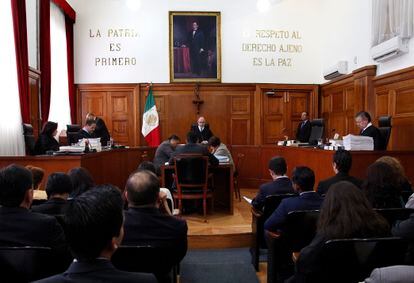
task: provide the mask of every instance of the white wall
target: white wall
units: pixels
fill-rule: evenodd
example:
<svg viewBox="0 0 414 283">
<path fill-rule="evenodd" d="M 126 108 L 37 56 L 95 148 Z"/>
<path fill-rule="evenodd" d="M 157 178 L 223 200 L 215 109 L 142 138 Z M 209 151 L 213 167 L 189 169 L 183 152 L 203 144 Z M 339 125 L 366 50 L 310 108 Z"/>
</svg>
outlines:
<svg viewBox="0 0 414 283">
<path fill-rule="evenodd" d="M 278 1 L 265 13 L 259 12 L 256 7 L 256 1 L 248 0 L 229 0 L 225 1 L 217 0 L 204 1 L 180 0 L 140 0 L 141 5 L 139 9 L 134 11 L 129 9 L 125 1 L 117 0 L 97 0 L 79 1 L 71 0 L 70 3 L 77 13 L 77 21 L 75 25 L 75 83 L 109 83 L 148 82 L 169 82 L 169 26 L 168 11 L 221 11 L 221 18 L 222 82 L 269 82 L 292 83 L 316 83 L 320 81 L 319 72 L 314 71 L 313 66 L 319 63 L 319 45 L 320 39 L 317 31 L 318 1 L 300 0 L 292 0 Z M 266 43 L 268 42 L 279 44 L 296 43 L 303 45 L 303 52 L 298 54 L 279 54 L 242 52 L 242 43 Z M 132 28 L 138 31 L 139 36 L 135 38 L 122 38 L 115 40 L 103 37 L 99 39 L 89 37 L 89 29 L 105 31 L 109 28 Z M 266 29 L 299 31 L 302 40 L 269 40 L 256 38 L 256 29 Z M 95 57 L 110 57 L 115 56 L 136 57 L 137 62 L 136 66 L 95 66 Z M 253 57 L 262 57 L 270 62 L 271 58 L 291 58 L 292 67 L 280 66 L 253 66 Z M 121 43 L 123 49 L 119 52 L 109 52 L 109 46 L 111 42 Z"/>
<path fill-rule="evenodd" d="M 410 39 L 410 52 L 404 55 L 382 63 L 378 63 L 372 60 L 370 55 L 371 41 L 372 15 L 372 0 L 367 1 L 355 0 L 321 0 L 321 6 L 323 12 L 321 30 L 324 34 L 321 46 L 323 56 L 321 57 L 322 69 L 332 65 L 341 60 L 348 60 L 348 71 L 351 72 L 356 69 L 368 65 L 377 65 L 377 75 L 383 74 L 414 65 L 414 40 Z"/>
<path fill-rule="evenodd" d="M 371 24 L 371 0 L 269 0 L 272 4 L 267 12 L 260 12 L 256 6 L 256 0 L 209 0 L 203 1 L 181 0 L 92 0 L 85 1 L 68 0 L 77 13 L 77 21 L 75 25 L 75 83 L 104 83 L 169 82 L 169 11 L 221 11 L 222 82 L 283 83 L 323 83 L 322 72 L 325 67 L 330 66 L 341 60 L 347 60 L 349 72 L 366 65 L 377 64 L 370 59 Z M 243 52 L 241 47 L 243 43 L 271 43 L 280 44 L 292 43 L 303 45 L 303 51 L 297 54 L 275 53 Z M 410 46 L 411 52 L 401 57 L 378 65 L 378 75 L 410 66 L 414 64 L 414 43 L 411 39 Z M 298 31 L 302 38 L 298 40 L 273 40 L 256 38 L 257 29 L 266 29 Z M 93 32 L 99 29 L 103 34 L 110 28 L 133 28 L 139 35 L 135 38 L 90 38 L 89 33 L 90 28 Z M 95 66 L 94 61 L 96 57 L 115 57 L 135 57 L 137 61 L 136 66 Z M 291 58 L 292 67 L 278 66 L 266 66 L 265 59 L 269 61 L 273 58 Z M 109 52 L 109 43 L 120 43 L 123 49 L 118 52 Z M 262 66 L 253 66 L 254 57 L 262 59 Z M 139 8 L 134 10 L 129 7 L 127 2 L 139 3 Z"/>
</svg>

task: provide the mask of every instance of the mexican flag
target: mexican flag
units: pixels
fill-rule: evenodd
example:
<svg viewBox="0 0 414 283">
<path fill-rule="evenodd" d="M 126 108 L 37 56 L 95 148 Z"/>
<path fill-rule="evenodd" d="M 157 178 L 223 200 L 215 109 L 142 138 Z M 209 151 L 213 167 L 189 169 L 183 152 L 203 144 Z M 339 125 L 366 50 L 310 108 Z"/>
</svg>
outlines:
<svg viewBox="0 0 414 283">
<path fill-rule="evenodd" d="M 149 146 L 158 146 L 160 143 L 160 137 L 159 120 L 158 113 L 156 109 L 155 101 L 152 92 L 152 86 L 150 86 L 148 92 L 145 105 L 144 112 L 143 116 L 142 133 Z"/>
</svg>

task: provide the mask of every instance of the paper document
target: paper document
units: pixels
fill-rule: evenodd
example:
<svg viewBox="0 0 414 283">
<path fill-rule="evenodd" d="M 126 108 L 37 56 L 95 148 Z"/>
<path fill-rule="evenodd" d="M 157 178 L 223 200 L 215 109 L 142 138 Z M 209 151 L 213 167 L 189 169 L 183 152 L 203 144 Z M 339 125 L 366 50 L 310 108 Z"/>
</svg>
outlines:
<svg viewBox="0 0 414 283">
<path fill-rule="evenodd" d="M 245 196 L 243 196 L 243 199 L 250 204 L 251 204 L 252 201 L 253 200 Z"/>
</svg>

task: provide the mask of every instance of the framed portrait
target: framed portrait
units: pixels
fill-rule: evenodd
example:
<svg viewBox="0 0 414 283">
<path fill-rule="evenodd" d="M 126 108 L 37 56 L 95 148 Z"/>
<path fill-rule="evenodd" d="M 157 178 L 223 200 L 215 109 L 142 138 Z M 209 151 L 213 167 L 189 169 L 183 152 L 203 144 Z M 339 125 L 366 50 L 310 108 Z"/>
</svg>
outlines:
<svg viewBox="0 0 414 283">
<path fill-rule="evenodd" d="M 169 12 L 170 39 L 169 47 L 170 55 L 170 82 L 221 82 L 221 63 L 220 12 Z"/>
</svg>

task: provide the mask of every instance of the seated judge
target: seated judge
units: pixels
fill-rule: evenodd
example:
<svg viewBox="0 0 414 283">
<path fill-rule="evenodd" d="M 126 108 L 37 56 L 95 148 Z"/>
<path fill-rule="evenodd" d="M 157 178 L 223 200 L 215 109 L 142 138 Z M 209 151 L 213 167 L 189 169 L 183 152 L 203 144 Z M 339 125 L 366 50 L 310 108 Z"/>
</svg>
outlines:
<svg viewBox="0 0 414 283">
<path fill-rule="evenodd" d="M 32 207 L 32 212 L 35 212 L 52 215 L 63 215 L 68 205 L 68 201 L 67 200 L 73 188 L 71 179 L 67 174 L 60 172 L 56 172 L 49 175 L 46 186 L 46 192 L 48 199 L 45 203 L 38 205 Z"/>
<path fill-rule="evenodd" d="M 155 277 L 151 274 L 144 274 L 121 271 L 116 269 L 112 264 L 110 259 L 121 243 L 124 234 L 123 225 L 123 203 L 120 192 L 117 188 L 111 185 L 103 185 L 94 190 L 88 191 L 72 201 L 67 210 L 64 218 L 65 226 L 65 232 L 70 249 L 75 259 L 65 272 L 54 276 L 37 281 L 42 283 L 53 282 L 122 282 L 156 282 Z"/>
<path fill-rule="evenodd" d="M 173 134 L 168 139 L 164 141 L 157 147 L 154 158 L 153 162 L 158 171 L 162 165 L 163 165 L 170 160 L 171 157 L 180 141 L 180 139 L 177 135 Z"/>
<path fill-rule="evenodd" d="M 293 170 L 292 177 L 293 189 L 300 195 L 294 197 L 283 199 L 278 207 L 266 221 L 264 225 L 264 229 L 274 232 L 283 231 L 288 213 L 297 210 L 315 210 L 320 209 L 323 199 L 318 193 L 313 190 L 315 179 L 314 172 L 310 168 L 303 166 L 297 167 Z"/>
<path fill-rule="evenodd" d="M 187 224 L 185 220 L 169 215 L 164 214 L 160 210 L 160 205 L 162 205 L 164 197 L 161 193 L 159 179 L 154 173 L 147 170 L 142 170 L 131 174 L 127 181 L 125 189 L 125 193 L 128 204 L 128 210 L 123 214 L 125 215 L 124 226 L 125 236 L 122 245 L 150 245 L 156 247 L 167 248 L 172 249 L 176 263 L 180 262 L 187 252 Z"/>
<path fill-rule="evenodd" d="M 35 144 L 35 153 L 38 155 L 46 154 L 47 151 L 59 151 L 59 144 L 57 140 L 53 137 L 57 135 L 57 130 L 58 124 L 54 122 L 49 121 L 44 124 L 44 125 L 38 139 Z"/>
<path fill-rule="evenodd" d="M 103 119 L 98 117 L 94 120 L 96 120 L 96 125 L 95 129 L 93 133 L 95 138 L 100 138 L 100 142 L 102 146 L 107 146 L 108 142 L 110 139 L 111 138 L 109 132 L 105 123 Z"/>
<path fill-rule="evenodd" d="M 201 116 L 197 121 L 197 125 L 195 124 L 192 125 L 190 131 L 191 131 L 196 134 L 198 141 L 196 142 L 207 144 L 209 139 L 213 136 L 213 134 L 209 127 L 209 126 L 206 122 L 205 118 Z"/>
<path fill-rule="evenodd" d="M 229 160 L 229 164 L 233 167 L 233 171 L 235 169 L 234 166 L 234 162 L 232 156 L 230 152 L 225 144 L 221 142 L 220 138 L 216 136 L 212 136 L 209 140 L 208 145 L 209 143 L 210 150 L 213 155 L 218 156 L 224 156 L 228 158 Z"/>
<path fill-rule="evenodd" d="M 209 162 L 209 164 L 213 166 L 217 166 L 219 163 L 218 159 L 212 154 L 208 151 L 207 146 L 203 145 L 197 143 L 198 138 L 196 134 L 193 132 L 188 132 L 187 137 L 187 143 L 183 146 L 181 146 L 177 148 L 172 156 L 169 161 L 169 164 L 174 164 L 174 157 L 181 154 L 198 154 L 204 156 L 208 156 Z"/>
<path fill-rule="evenodd" d="M 96 122 L 95 118 L 91 118 L 87 119 L 84 126 L 78 133 L 78 140 L 86 138 L 85 139 L 93 138 L 95 137 L 94 133 L 96 126 Z"/>
<path fill-rule="evenodd" d="M 31 212 L 29 209 L 33 199 L 33 189 L 32 176 L 31 172 L 27 169 L 18 165 L 12 164 L 0 170 L 0 246 L 38 246 L 49 247 L 58 253 L 64 253 L 67 247 L 63 230 L 57 221 L 55 217 L 38 213 Z"/>
<path fill-rule="evenodd" d="M 379 129 L 374 126 L 371 121 L 371 117 L 369 113 L 365 111 L 360 111 L 355 115 L 355 119 L 357 127 L 360 128 L 360 135 L 363 136 L 373 137 L 374 146 L 374 150 L 384 150 L 384 142 L 383 138 Z"/>
<path fill-rule="evenodd" d="M 286 162 L 284 158 L 279 156 L 275 156 L 269 161 L 268 166 L 268 170 L 271 177 L 272 181 L 261 185 L 258 192 L 257 196 L 253 199 L 251 204 L 255 209 L 259 210 L 263 209 L 265 202 L 266 197 L 270 195 L 281 194 L 294 193 L 293 187 L 290 179 L 285 175 L 287 171 L 287 166 Z"/>
<path fill-rule="evenodd" d="M 311 124 L 309 118 L 309 116 L 307 112 L 302 112 L 301 116 L 301 120 L 302 120 L 298 125 L 296 135 L 296 140 L 300 141 L 301 142 L 309 142 L 309 140 L 311 133 Z"/>
<path fill-rule="evenodd" d="M 322 195 L 325 195 L 330 187 L 334 184 L 340 181 L 348 181 L 352 183 L 360 189 L 363 181 L 349 175 L 350 170 L 352 165 L 352 157 L 349 151 L 344 150 L 340 149 L 335 152 L 333 156 L 332 168 L 335 173 L 335 176 L 329 178 L 324 180 L 320 181 L 317 188 L 317 192 Z"/>
</svg>

